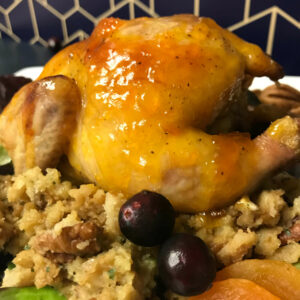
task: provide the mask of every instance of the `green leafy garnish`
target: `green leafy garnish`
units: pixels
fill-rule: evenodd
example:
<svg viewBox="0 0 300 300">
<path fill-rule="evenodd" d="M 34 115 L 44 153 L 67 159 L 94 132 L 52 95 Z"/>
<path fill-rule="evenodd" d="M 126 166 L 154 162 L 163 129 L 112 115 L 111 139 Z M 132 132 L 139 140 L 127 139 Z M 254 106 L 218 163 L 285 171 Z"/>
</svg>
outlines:
<svg viewBox="0 0 300 300">
<path fill-rule="evenodd" d="M 14 263 L 10 262 L 9 262 L 7 266 L 8 269 L 11 270 L 15 268 L 16 266 Z"/>
<path fill-rule="evenodd" d="M 116 269 L 112 268 L 107 271 L 108 273 L 108 275 L 110 279 L 114 279 L 115 275 L 115 270 Z"/>
<path fill-rule="evenodd" d="M 298 261 L 298 262 L 293 264 L 293 266 L 297 268 L 298 269 L 300 269 L 300 261 Z"/>
<path fill-rule="evenodd" d="M 66 298 L 53 288 L 51 287 L 46 287 L 39 289 L 38 289 L 34 287 L 26 287 L 22 288 L 11 288 L 0 290 L 0 300 L 66 300 Z"/>
<path fill-rule="evenodd" d="M 11 162 L 11 159 L 8 154 L 4 147 L 1 144 L 0 147 L 0 166 L 6 165 L 7 164 Z"/>
</svg>

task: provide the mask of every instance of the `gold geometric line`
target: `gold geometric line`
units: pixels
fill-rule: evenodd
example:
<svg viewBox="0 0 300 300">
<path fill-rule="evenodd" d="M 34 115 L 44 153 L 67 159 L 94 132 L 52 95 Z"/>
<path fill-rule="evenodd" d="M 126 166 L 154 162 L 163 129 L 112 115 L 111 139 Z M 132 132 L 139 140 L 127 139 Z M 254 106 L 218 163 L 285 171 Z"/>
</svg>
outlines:
<svg viewBox="0 0 300 300">
<path fill-rule="evenodd" d="M 277 13 L 278 12 L 274 11 L 271 13 L 271 17 L 269 27 L 268 37 L 267 44 L 266 53 L 270 55 L 272 54 L 274 38 L 275 34 L 276 24 L 277 17 Z"/>
<path fill-rule="evenodd" d="M 46 1 L 42 0 L 34 0 L 38 3 L 45 8 L 51 13 L 58 18 L 61 18 L 63 15 L 58 11 L 50 5 L 44 2 Z"/>
<path fill-rule="evenodd" d="M 200 0 L 194 0 L 194 14 L 195 16 L 199 16 L 200 10 Z"/>
<path fill-rule="evenodd" d="M 78 30 L 75 32 L 71 35 L 70 35 L 67 43 L 72 42 L 74 39 L 79 38 L 81 40 L 86 39 L 84 38 L 88 37 L 88 34 L 82 30 Z"/>
<path fill-rule="evenodd" d="M 94 25 L 96 26 L 99 22 L 100 20 L 108 17 L 113 13 L 116 11 L 116 6 L 112 9 L 110 9 L 106 11 L 97 17 L 95 22 Z"/>
<path fill-rule="evenodd" d="M 263 17 L 273 12 L 275 7 L 273 6 L 250 17 L 246 20 L 243 20 L 227 28 L 229 31 L 233 31 L 242 27 Z"/>
<path fill-rule="evenodd" d="M 154 17 L 159 17 L 159 16 L 153 9 L 153 11 L 147 6 L 143 3 L 137 0 L 135 1 L 135 5 L 142 9 L 143 10 L 151 16 Z"/>
<path fill-rule="evenodd" d="M 276 10 L 279 15 L 289 22 L 295 26 L 299 29 L 300 29 L 300 22 L 299 22 L 291 16 L 284 11 L 278 7 L 276 7 Z"/>
<path fill-rule="evenodd" d="M 243 18 L 244 20 L 248 20 L 250 13 L 251 0 L 245 0 L 244 12 L 244 16 Z"/>
<path fill-rule="evenodd" d="M 49 4 L 48 1 L 42 0 L 36 0 L 40 5 L 44 7 L 51 13 L 56 17 L 58 18 L 61 24 L 61 26 L 63 37 L 63 46 L 68 38 L 68 33 L 66 23 L 66 18 L 65 16 L 71 12 L 71 13 L 75 11 L 76 11 L 76 7 L 74 11 L 73 8 L 71 8 L 64 14 L 61 13 Z"/>
<path fill-rule="evenodd" d="M 79 0 L 74 0 L 74 4 L 73 8 L 72 8 L 64 14 L 64 24 L 63 22 L 64 29 L 62 30 L 66 30 L 67 36 L 69 36 L 65 39 L 64 40 L 63 44 L 67 44 L 72 41 L 76 38 L 79 37 L 80 40 L 83 40 L 87 35 L 84 31 L 80 30 L 78 30 L 75 32 L 70 36 L 68 34 L 66 23 L 66 19 L 76 12 L 79 12 L 92 22 L 95 24 L 95 20 L 96 20 L 93 16 L 83 9 L 80 5 Z"/>
<path fill-rule="evenodd" d="M 155 10 L 155 4 L 154 0 L 150 0 L 149 2 L 149 6 L 150 10 L 154 12 Z"/>
<path fill-rule="evenodd" d="M 134 19 L 135 17 L 134 3 L 133 1 L 135 0 L 130 0 L 129 5 L 129 19 Z"/>
<path fill-rule="evenodd" d="M 80 8 L 78 11 L 83 12 L 83 15 L 88 19 L 95 24 L 97 24 L 97 21 L 98 17 L 96 17 L 91 14 L 87 11 L 81 7 Z"/>
<path fill-rule="evenodd" d="M 78 10 L 78 12 L 79 12 L 84 16 L 90 21 L 94 23 L 96 22 L 96 18 L 93 16 L 83 8 L 81 6 Z"/>
<path fill-rule="evenodd" d="M 11 37 L 15 40 L 16 39 L 12 37 L 12 34 L 14 34 L 12 28 L 9 15 L 10 12 L 21 3 L 21 0 L 16 0 L 6 9 L 5 9 L 2 7 L 0 7 L 0 10 L 4 15 L 5 20 L 6 24 L 7 29 L 8 27 L 8 32 L 11 32 L 10 37 Z M 20 40 L 21 42 L 21 40 L 18 36 L 18 40 Z M 15 37 L 17 37 L 16 34 Z"/>
<path fill-rule="evenodd" d="M 2 24 L 0 22 L 0 31 L 2 31 L 7 34 L 11 38 L 17 42 L 21 42 L 21 39 L 11 31 Z"/>
<path fill-rule="evenodd" d="M 39 31 L 36 18 L 33 2 L 33 0 L 28 0 L 28 4 L 31 20 L 34 33 L 34 37 L 30 40 L 30 43 L 33 44 L 36 42 L 39 37 Z"/>
<path fill-rule="evenodd" d="M 39 37 L 39 41 L 44 47 L 48 47 L 48 42 L 43 39 L 44 38 Z"/>
<path fill-rule="evenodd" d="M 80 6 L 79 0 L 74 0 L 74 7 L 79 8 Z"/>
<path fill-rule="evenodd" d="M 65 45 L 65 42 L 68 38 L 68 33 L 67 29 L 66 20 L 67 19 L 63 18 L 61 20 L 62 29 L 63 37 L 63 45 Z"/>
<path fill-rule="evenodd" d="M 63 16 L 64 16 L 64 19 L 66 19 L 70 17 L 72 15 L 77 11 L 78 11 L 79 8 L 74 7 L 70 8 L 67 12 L 65 12 Z"/>
<path fill-rule="evenodd" d="M 19 5 L 22 1 L 23 0 L 15 0 L 15 2 L 10 5 L 6 10 L 7 14 L 8 14 Z"/>
<path fill-rule="evenodd" d="M 29 44 L 33 44 L 31 45 L 36 44 L 37 41 L 38 43 L 39 37 L 38 36 L 34 36 L 29 42 L 31 43 Z"/>
<path fill-rule="evenodd" d="M 43 6 L 51 13 L 56 17 L 58 18 L 61 24 L 61 26 L 63 37 L 63 45 L 67 44 L 69 42 L 68 29 L 67 31 L 66 19 L 73 14 L 78 11 L 79 11 L 80 5 L 79 7 L 79 2 L 77 2 L 77 8 L 75 3 L 75 7 L 72 7 L 67 11 L 63 14 L 47 3 L 44 2 L 42 2 L 46 0 L 35 0 L 37 1 Z"/>
<path fill-rule="evenodd" d="M 130 0 L 124 0 L 115 5 L 115 7 L 114 11 L 116 11 L 123 7 L 124 6 L 129 3 Z"/>
<path fill-rule="evenodd" d="M 250 17 L 246 20 L 241 21 L 227 28 L 228 30 L 233 31 L 251 23 L 273 12 L 278 14 L 286 20 L 295 26 L 300 29 L 300 23 L 298 22 L 292 17 L 284 11 L 280 9 L 280 8 L 276 6 L 272 6 L 267 9 L 260 12 Z"/>
<path fill-rule="evenodd" d="M 0 39 L 2 39 L 2 32 L 0 30 Z"/>
<path fill-rule="evenodd" d="M 12 28 L 9 16 L 10 15 L 6 14 L 4 16 L 7 28 L 12 31 Z"/>
<path fill-rule="evenodd" d="M 124 0 L 115 5 L 113 9 L 110 9 L 106 11 L 97 17 L 96 22 L 97 23 L 102 19 L 107 17 L 109 16 L 127 4 L 128 4 L 128 0 Z"/>
<path fill-rule="evenodd" d="M 109 0 L 111 10 L 112 9 L 114 9 L 115 5 L 115 4 L 114 0 Z"/>
<path fill-rule="evenodd" d="M 43 38 L 39 36 L 36 40 L 36 42 L 39 42 L 42 46 L 47 47 L 48 45 L 48 44 Z"/>
</svg>

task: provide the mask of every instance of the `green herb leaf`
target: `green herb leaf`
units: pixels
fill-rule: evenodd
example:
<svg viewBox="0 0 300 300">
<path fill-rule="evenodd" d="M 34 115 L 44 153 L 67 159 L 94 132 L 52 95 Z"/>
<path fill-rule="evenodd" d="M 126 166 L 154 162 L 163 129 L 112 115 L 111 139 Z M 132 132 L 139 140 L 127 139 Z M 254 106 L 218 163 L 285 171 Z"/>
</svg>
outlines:
<svg viewBox="0 0 300 300">
<path fill-rule="evenodd" d="M 112 268 L 107 271 L 110 279 L 114 279 L 115 275 L 115 270 L 116 269 Z"/>
<path fill-rule="evenodd" d="M 6 165 L 7 164 L 11 162 L 11 159 L 8 154 L 4 147 L 0 145 L 0 166 Z"/>
<path fill-rule="evenodd" d="M 23 288 L 10 288 L 2 290 L 2 292 L 0 289 L 0 300 L 66 300 L 66 298 L 57 291 L 51 287 L 46 287 L 39 289 L 38 289 L 34 287 L 27 287 Z"/>
<path fill-rule="evenodd" d="M 298 269 L 300 269 L 300 261 L 298 261 L 298 262 L 293 264 L 293 266 L 297 268 Z"/>
<path fill-rule="evenodd" d="M 10 262 L 9 262 L 7 266 L 8 269 L 11 270 L 15 268 L 16 266 L 14 263 Z"/>
</svg>

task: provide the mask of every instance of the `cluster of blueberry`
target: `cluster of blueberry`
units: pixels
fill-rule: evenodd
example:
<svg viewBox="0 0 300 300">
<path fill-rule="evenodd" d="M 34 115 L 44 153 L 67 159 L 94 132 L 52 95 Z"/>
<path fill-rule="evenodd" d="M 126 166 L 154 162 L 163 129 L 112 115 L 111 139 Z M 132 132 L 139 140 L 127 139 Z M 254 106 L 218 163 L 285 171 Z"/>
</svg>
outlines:
<svg viewBox="0 0 300 300">
<path fill-rule="evenodd" d="M 185 296 L 191 296 L 203 293 L 210 287 L 216 275 L 216 264 L 214 256 L 204 242 L 199 238 L 190 234 L 182 233 L 172 234 L 175 222 L 175 212 L 170 202 L 163 196 L 157 193 L 148 191 L 143 191 L 130 198 L 121 208 L 119 214 L 119 225 L 121 231 L 127 239 L 136 244 L 142 246 L 149 247 L 161 245 L 158 257 L 158 268 L 160 279 L 167 288 L 178 294 Z"/>
</svg>

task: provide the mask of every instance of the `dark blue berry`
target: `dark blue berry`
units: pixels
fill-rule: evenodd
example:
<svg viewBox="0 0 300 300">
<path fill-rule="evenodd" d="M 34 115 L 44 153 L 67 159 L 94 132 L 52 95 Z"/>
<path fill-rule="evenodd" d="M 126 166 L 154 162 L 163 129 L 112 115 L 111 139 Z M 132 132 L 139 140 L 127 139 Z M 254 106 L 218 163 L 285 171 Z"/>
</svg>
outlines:
<svg viewBox="0 0 300 300">
<path fill-rule="evenodd" d="M 205 291 L 210 287 L 216 275 L 216 263 L 213 255 L 204 242 L 199 238 L 193 235 L 180 233 L 181 234 L 176 234 L 169 238 L 161 247 L 158 259 L 158 265 L 159 275 L 166 287 L 174 292 L 183 296 L 192 296 L 203 293 Z"/>
<path fill-rule="evenodd" d="M 137 245 L 146 246 L 155 246 L 160 244 L 172 234 L 175 221 L 175 212 L 170 202 L 162 195 L 154 192 L 144 190 L 130 198 L 121 208 L 119 214 L 119 221 L 120 229 L 124 236 Z"/>
</svg>

